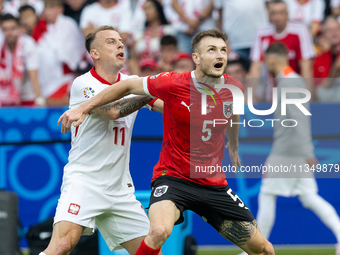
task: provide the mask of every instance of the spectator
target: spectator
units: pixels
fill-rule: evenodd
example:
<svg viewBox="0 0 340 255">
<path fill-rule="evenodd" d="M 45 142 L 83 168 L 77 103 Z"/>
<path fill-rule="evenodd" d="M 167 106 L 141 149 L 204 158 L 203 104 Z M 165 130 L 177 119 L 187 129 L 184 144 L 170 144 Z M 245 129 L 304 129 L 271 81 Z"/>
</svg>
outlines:
<svg viewBox="0 0 340 255">
<path fill-rule="evenodd" d="M 37 25 L 39 20 L 34 8 L 32 6 L 28 5 L 24 5 L 19 8 L 19 19 L 21 27 L 24 29 L 24 33 L 29 34 L 27 35 L 32 35 L 34 29 Z"/>
<path fill-rule="evenodd" d="M 131 5 L 133 5 L 133 16 L 132 25 L 134 29 L 134 32 L 143 31 L 146 17 L 145 16 L 144 10 L 143 6 L 146 0 L 135 0 L 137 1 L 132 0 Z M 163 6 L 164 14 L 168 22 L 172 24 L 173 23 L 172 21 L 177 19 L 178 21 L 178 14 L 173 10 L 172 5 L 172 0 L 158 0 L 162 5 Z"/>
<path fill-rule="evenodd" d="M 110 25 L 114 27 L 120 34 L 123 40 L 126 41 L 130 35 L 131 31 L 131 11 L 129 2 L 124 1 L 112 0 L 99 0 L 99 1 L 89 5 L 84 8 L 81 14 L 80 19 L 80 26 L 83 32 L 84 37 L 85 36 L 96 28 L 103 25 Z"/>
<path fill-rule="evenodd" d="M 4 11 L 2 12 L 11 14 L 15 17 L 19 17 L 19 13 L 18 11 L 21 6 L 25 5 L 29 5 L 33 7 L 35 11 L 38 15 L 41 15 L 44 9 L 44 1 L 42 0 L 12 0 L 8 1 L 5 1 L 4 4 Z"/>
<path fill-rule="evenodd" d="M 330 0 L 330 4 L 332 16 L 333 15 L 337 17 L 340 16 L 340 0 Z"/>
<path fill-rule="evenodd" d="M 324 0 L 284 0 L 287 4 L 288 12 L 290 20 L 296 21 L 304 23 L 308 28 L 309 26 L 313 39 L 321 28 L 320 26 L 323 19 L 324 18 L 325 2 Z"/>
<path fill-rule="evenodd" d="M 84 7 L 95 2 L 95 0 L 64 0 L 64 15 L 70 17 L 74 19 L 79 26 L 80 21 L 80 17 Z"/>
<path fill-rule="evenodd" d="M 340 52 L 340 25 L 336 18 L 329 16 L 325 21 L 322 27 L 322 34 L 326 42 L 323 48 L 324 52 L 323 52 L 316 57 L 314 63 L 314 77 L 318 79 L 314 79 L 314 84 L 316 87 L 316 96 L 319 101 L 328 102 L 340 102 L 340 74 L 339 70 Z"/>
<path fill-rule="evenodd" d="M 140 71 L 140 75 L 144 77 L 146 76 L 155 75 L 158 73 L 159 73 L 157 63 L 154 59 L 143 59 L 139 64 Z"/>
<path fill-rule="evenodd" d="M 194 63 L 190 54 L 186 52 L 181 52 L 177 54 L 177 55 L 173 60 L 173 64 L 174 72 L 181 73 L 187 71 L 191 71 L 195 69 L 195 67 Z"/>
<path fill-rule="evenodd" d="M 247 66 L 244 60 L 242 59 L 238 59 L 236 60 L 228 61 L 227 68 L 226 66 L 225 74 L 229 75 L 229 76 L 233 77 L 242 81 L 246 78 L 247 74 Z M 244 86 L 243 82 L 242 83 Z"/>
<path fill-rule="evenodd" d="M 262 67 L 264 56 L 264 52 L 268 47 L 271 44 L 275 42 L 281 42 L 286 45 L 289 52 L 288 54 L 290 66 L 299 74 L 301 74 L 303 78 L 311 78 L 312 76 L 311 72 L 312 68 L 312 59 L 314 56 L 314 49 L 312 43 L 312 39 L 306 25 L 288 21 L 288 17 L 287 6 L 285 2 L 281 0 L 274 0 L 269 3 L 269 18 L 272 23 L 260 28 L 256 31 L 255 41 L 251 51 L 250 58 L 252 62 L 250 68 L 249 78 L 260 78 L 262 71 Z M 264 99 L 267 101 L 271 101 L 272 89 L 273 84 L 267 83 L 264 91 L 261 96 L 255 96 L 254 101 L 258 101 Z M 255 81 L 252 85 L 255 91 L 257 85 Z M 311 84 L 308 84 L 308 88 L 313 94 Z"/>
<path fill-rule="evenodd" d="M 158 62 L 158 67 L 160 72 L 174 71 L 173 70 L 172 61 L 174 57 L 178 52 L 177 44 L 177 40 L 176 37 L 170 35 L 167 35 L 163 36 L 160 42 L 160 58 Z"/>
<path fill-rule="evenodd" d="M 72 19 L 63 15 L 63 4 L 61 0 L 45 0 L 45 4 L 44 17 L 46 22 L 42 21 L 37 25 L 41 28 L 34 34 L 34 38 L 37 42 L 39 50 L 39 76 L 42 88 L 42 94 L 46 99 L 48 105 L 68 105 L 69 95 L 69 86 L 72 82 L 74 78 L 74 72 L 82 58 L 84 51 L 84 39 L 75 21 Z"/>
<path fill-rule="evenodd" d="M 190 45 L 191 40 L 196 33 L 205 30 L 209 30 L 215 26 L 214 21 L 212 17 L 213 5 L 213 0 L 172 0 L 172 6 L 178 15 L 178 18 L 173 20 L 172 23 L 173 26 L 177 32 L 177 36 L 179 44 L 178 47 L 180 51 L 192 53 Z"/>
<path fill-rule="evenodd" d="M 30 37 L 19 32 L 19 25 L 17 19 L 10 14 L 6 14 L 1 19 L 1 29 L 4 35 L 4 39 L 0 43 L 1 47 L 0 54 L 0 92 L 0 105 L 4 106 L 25 105 L 44 105 L 45 101 L 41 96 L 40 89 L 40 85 L 38 79 L 38 56 L 36 46 L 34 40 Z"/>
<path fill-rule="evenodd" d="M 134 74 L 139 74 L 140 72 L 139 66 L 138 64 L 141 60 L 149 58 L 156 60 L 160 57 L 160 40 L 164 35 L 175 34 L 171 27 L 168 23 L 165 17 L 162 6 L 157 0 L 147 0 L 144 4 L 144 8 L 146 19 L 145 28 L 143 32 L 137 33 L 135 34 L 134 41 L 132 46 L 131 57 L 129 65 L 131 73 Z"/>
<path fill-rule="evenodd" d="M 215 8 L 219 10 L 219 18 L 217 23 L 217 27 L 222 30 L 228 34 L 228 40 L 231 47 L 235 53 L 247 61 L 249 58 L 250 50 L 253 44 L 256 29 L 264 25 L 268 22 L 268 17 L 266 9 L 265 0 L 214 0 Z"/>
</svg>

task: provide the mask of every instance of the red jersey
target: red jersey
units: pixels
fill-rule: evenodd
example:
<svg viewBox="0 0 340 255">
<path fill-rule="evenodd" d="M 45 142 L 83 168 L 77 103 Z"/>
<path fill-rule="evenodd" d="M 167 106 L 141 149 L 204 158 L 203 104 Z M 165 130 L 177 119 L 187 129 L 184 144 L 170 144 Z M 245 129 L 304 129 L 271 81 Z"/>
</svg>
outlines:
<svg viewBox="0 0 340 255">
<path fill-rule="evenodd" d="M 162 175 L 167 175 L 191 181 L 202 185 L 219 186 L 223 186 L 227 185 L 226 177 L 223 171 L 210 172 L 205 170 L 211 166 L 222 166 L 222 161 L 224 154 L 224 149 L 225 143 L 224 139 L 227 122 L 232 118 L 232 105 L 233 97 L 229 89 L 221 88 L 215 90 L 218 95 L 211 91 L 207 91 L 207 87 L 203 90 L 196 80 L 194 75 L 194 71 L 179 74 L 174 72 L 167 72 L 154 76 L 145 77 L 143 81 L 144 89 L 146 94 L 159 98 L 164 101 L 163 119 L 164 127 L 163 143 L 159 161 L 154 168 L 152 181 Z M 233 85 L 239 88 L 243 91 L 243 86 L 238 80 L 224 74 L 221 78 L 221 83 Z M 214 120 L 219 120 L 219 124 L 214 125 Z M 202 104 L 203 98 L 206 100 L 206 104 Z"/>
<path fill-rule="evenodd" d="M 311 36 L 306 26 L 302 24 L 292 22 L 288 22 L 286 28 L 281 34 L 277 34 L 275 28 L 274 24 L 269 24 L 265 26 L 258 29 L 255 38 L 254 44 L 251 51 L 250 59 L 255 62 L 264 61 L 264 53 L 268 47 L 270 45 L 275 42 L 280 42 L 286 45 L 288 51 L 289 65 L 293 68 L 295 72 L 300 73 L 299 60 L 306 60 L 314 57 L 315 55 Z"/>
</svg>

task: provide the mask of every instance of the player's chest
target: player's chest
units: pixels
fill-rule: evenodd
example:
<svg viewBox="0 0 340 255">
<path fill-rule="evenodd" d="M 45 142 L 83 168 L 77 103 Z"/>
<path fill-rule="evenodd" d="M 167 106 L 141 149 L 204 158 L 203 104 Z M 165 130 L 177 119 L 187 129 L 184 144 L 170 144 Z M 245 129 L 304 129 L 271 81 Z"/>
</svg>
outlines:
<svg viewBox="0 0 340 255">
<path fill-rule="evenodd" d="M 223 94 L 219 97 L 202 94 L 197 94 L 195 95 L 189 95 L 185 97 L 180 97 L 175 100 L 172 100 L 172 103 L 166 106 L 168 109 L 169 114 L 174 122 L 178 122 L 191 128 L 197 127 L 201 127 L 204 122 L 218 122 L 221 128 L 225 128 L 225 126 L 230 120 L 232 116 L 233 107 L 233 103 L 232 98 L 228 95 Z"/>
</svg>

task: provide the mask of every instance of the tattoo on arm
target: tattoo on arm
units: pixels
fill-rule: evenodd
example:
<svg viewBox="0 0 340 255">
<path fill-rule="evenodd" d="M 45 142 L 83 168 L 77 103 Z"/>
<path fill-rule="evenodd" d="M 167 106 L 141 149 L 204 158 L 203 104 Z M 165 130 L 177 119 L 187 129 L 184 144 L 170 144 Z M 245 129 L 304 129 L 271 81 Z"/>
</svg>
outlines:
<svg viewBox="0 0 340 255">
<path fill-rule="evenodd" d="M 116 111 L 119 111 L 119 117 L 124 117 L 134 112 L 153 100 L 154 99 L 149 96 L 138 96 L 136 97 L 124 99 L 114 103 L 112 105 Z"/>
<path fill-rule="evenodd" d="M 256 232 L 257 230 L 257 225 L 256 220 L 250 221 L 241 221 L 225 220 L 221 225 L 219 231 L 220 234 L 225 238 L 237 245 L 240 246 L 244 245 Z"/>
<path fill-rule="evenodd" d="M 104 105 L 98 108 L 101 110 L 105 112 L 108 112 L 109 111 L 114 107 L 115 103 L 111 103 Z"/>
</svg>

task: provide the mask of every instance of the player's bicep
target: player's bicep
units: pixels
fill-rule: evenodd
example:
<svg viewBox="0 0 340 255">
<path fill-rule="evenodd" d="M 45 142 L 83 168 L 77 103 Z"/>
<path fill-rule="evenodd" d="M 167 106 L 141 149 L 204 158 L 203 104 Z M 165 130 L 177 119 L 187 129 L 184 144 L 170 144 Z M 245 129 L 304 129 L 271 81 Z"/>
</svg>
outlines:
<svg viewBox="0 0 340 255">
<path fill-rule="evenodd" d="M 145 91 L 143 87 L 143 78 L 132 78 L 134 79 L 130 79 L 123 81 L 127 84 L 125 84 L 126 95 L 132 94 L 139 95 L 148 95 Z"/>
</svg>

